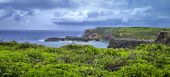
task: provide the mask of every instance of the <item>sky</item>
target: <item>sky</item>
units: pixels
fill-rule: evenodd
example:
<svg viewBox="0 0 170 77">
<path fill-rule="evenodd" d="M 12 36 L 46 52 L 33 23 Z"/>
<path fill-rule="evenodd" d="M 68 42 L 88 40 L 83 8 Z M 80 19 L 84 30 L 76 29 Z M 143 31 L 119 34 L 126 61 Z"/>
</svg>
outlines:
<svg viewBox="0 0 170 77">
<path fill-rule="evenodd" d="M 131 27 L 135 26 L 146 27 L 163 27 L 170 28 L 170 0 L 0 0 L 0 30 L 83 30 L 88 28 L 103 27 L 107 26 L 116 27 Z"/>
</svg>

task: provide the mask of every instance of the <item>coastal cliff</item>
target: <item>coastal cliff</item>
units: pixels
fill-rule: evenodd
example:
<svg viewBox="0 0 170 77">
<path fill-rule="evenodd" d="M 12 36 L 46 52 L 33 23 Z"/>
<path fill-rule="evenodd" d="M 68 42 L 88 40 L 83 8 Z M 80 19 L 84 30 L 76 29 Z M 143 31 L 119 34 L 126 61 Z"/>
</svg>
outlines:
<svg viewBox="0 0 170 77">
<path fill-rule="evenodd" d="M 84 41 L 85 42 L 94 40 L 99 41 L 101 40 L 99 39 L 101 39 L 99 35 L 95 30 L 96 29 L 89 29 L 85 30 L 83 35 L 81 36 L 83 37 L 71 36 L 65 36 L 64 38 L 54 37 L 47 38 L 45 41 L 68 41 L 66 40 L 71 41 Z"/>
<path fill-rule="evenodd" d="M 155 42 L 151 40 L 144 40 L 130 39 L 117 39 L 112 37 L 111 39 L 110 37 L 109 44 L 108 48 L 134 48 L 139 45 L 142 44 L 149 44 Z"/>
<path fill-rule="evenodd" d="M 88 39 L 99 40 L 100 40 L 100 37 L 98 33 L 97 33 L 95 29 L 87 29 L 86 31 L 85 29 L 83 36 L 81 36 Z"/>
<path fill-rule="evenodd" d="M 155 40 L 144 40 L 130 39 L 117 39 L 112 36 L 109 38 L 109 44 L 108 48 L 133 48 L 141 44 L 145 44 L 156 43 L 167 45 L 169 45 L 170 47 L 170 31 L 168 32 L 158 32 L 158 33 Z"/>
<path fill-rule="evenodd" d="M 159 43 L 167 45 L 170 45 L 170 29 L 168 28 L 155 28 L 139 27 L 127 27 L 129 28 L 124 27 L 120 28 L 106 27 L 97 27 L 99 28 L 91 29 L 86 29 L 81 37 L 71 36 L 67 36 L 64 38 L 60 38 L 54 37 L 46 39 L 45 41 L 77 41 L 82 41 L 86 42 L 94 40 L 98 41 L 103 40 L 109 41 L 108 49 L 109 48 L 133 48 L 141 44 L 142 44 Z"/>
<path fill-rule="evenodd" d="M 155 39 L 155 43 L 159 43 L 163 44 L 170 45 L 170 31 L 168 32 L 160 32 L 157 34 L 157 38 Z"/>
<path fill-rule="evenodd" d="M 120 38 L 134 39 L 143 40 L 152 40 L 156 39 L 157 32 L 158 33 L 161 31 L 170 31 L 170 28 L 160 28 L 144 27 L 98 27 L 94 29 L 99 35 L 100 36 L 105 39 L 107 39 L 111 36 L 115 36 L 114 37 L 119 39 Z"/>
</svg>

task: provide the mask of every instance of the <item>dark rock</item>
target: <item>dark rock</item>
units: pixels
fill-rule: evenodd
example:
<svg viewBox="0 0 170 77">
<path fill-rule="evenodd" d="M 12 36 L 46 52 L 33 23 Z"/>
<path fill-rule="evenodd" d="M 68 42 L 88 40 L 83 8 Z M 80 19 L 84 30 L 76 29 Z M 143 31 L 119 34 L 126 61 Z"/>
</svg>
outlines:
<svg viewBox="0 0 170 77">
<path fill-rule="evenodd" d="M 44 41 L 60 41 L 61 39 L 62 38 L 53 37 L 51 38 L 49 38 Z"/>
<path fill-rule="evenodd" d="M 90 39 L 86 39 L 85 42 L 88 42 L 89 40 Z"/>
<path fill-rule="evenodd" d="M 99 34 L 94 30 L 96 29 L 89 29 L 85 30 L 83 37 L 83 38 L 92 39 L 93 40 L 100 39 Z"/>
<path fill-rule="evenodd" d="M 82 37 L 71 36 L 67 36 L 66 35 L 65 40 L 78 41 L 86 41 L 86 38 Z"/>
<path fill-rule="evenodd" d="M 159 32 L 156 37 L 155 42 L 158 43 L 169 45 L 170 45 L 170 32 Z"/>
<path fill-rule="evenodd" d="M 152 40 L 143 40 L 129 39 L 117 39 L 112 36 L 109 36 L 109 44 L 108 48 L 133 48 L 137 46 L 137 45 L 144 44 L 155 43 L 159 43 L 167 45 L 170 45 L 170 32 L 159 32 L 157 35 L 156 39 L 154 41 Z"/>
<path fill-rule="evenodd" d="M 112 33 L 109 32 L 105 32 L 103 36 L 103 39 L 108 40 L 109 40 L 110 36 L 112 36 Z"/>
<path fill-rule="evenodd" d="M 83 41 L 87 42 L 93 39 L 89 39 L 82 37 L 70 36 L 66 36 L 65 38 L 60 38 L 54 37 L 46 39 L 45 41 L 66 41 L 64 40 L 69 41 Z"/>
<path fill-rule="evenodd" d="M 100 39 L 95 39 L 96 41 L 100 41 Z"/>
<path fill-rule="evenodd" d="M 64 41 L 66 39 L 62 38 L 61 37 L 61 41 Z"/>
<path fill-rule="evenodd" d="M 138 45 L 142 44 L 146 44 L 153 43 L 153 41 L 151 40 L 143 40 L 129 39 L 118 39 L 111 37 L 109 41 L 109 44 L 108 48 L 133 48 L 137 46 Z"/>
<path fill-rule="evenodd" d="M 94 30 L 96 29 L 87 29 L 86 31 L 85 29 L 84 35 L 81 37 L 71 36 L 67 36 L 64 38 L 60 38 L 54 37 L 46 39 L 45 41 L 66 41 L 64 40 L 73 41 L 82 41 L 86 42 L 94 40 L 99 41 L 100 41 L 100 39 L 99 34 Z"/>
</svg>

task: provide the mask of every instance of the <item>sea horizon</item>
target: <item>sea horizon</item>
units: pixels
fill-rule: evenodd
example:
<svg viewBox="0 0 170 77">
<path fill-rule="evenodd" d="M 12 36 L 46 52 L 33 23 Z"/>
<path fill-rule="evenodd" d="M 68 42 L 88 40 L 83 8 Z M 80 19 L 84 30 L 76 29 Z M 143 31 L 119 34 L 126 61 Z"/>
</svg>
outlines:
<svg viewBox="0 0 170 77">
<path fill-rule="evenodd" d="M 41 45 L 49 47 L 57 47 L 57 48 L 62 46 L 75 43 L 76 44 L 87 45 L 91 45 L 95 47 L 103 48 L 107 48 L 108 42 L 104 41 L 91 41 L 87 42 L 79 41 L 58 41 L 48 42 L 44 41 L 45 39 L 53 37 L 64 38 L 66 36 L 72 36 L 81 37 L 83 35 L 84 31 L 71 31 L 65 30 L 67 31 L 61 30 L 0 30 L 0 40 L 1 40 L 5 42 L 15 41 L 21 43 L 26 43 L 24 42 L 35 44 Z"/>
</svg>

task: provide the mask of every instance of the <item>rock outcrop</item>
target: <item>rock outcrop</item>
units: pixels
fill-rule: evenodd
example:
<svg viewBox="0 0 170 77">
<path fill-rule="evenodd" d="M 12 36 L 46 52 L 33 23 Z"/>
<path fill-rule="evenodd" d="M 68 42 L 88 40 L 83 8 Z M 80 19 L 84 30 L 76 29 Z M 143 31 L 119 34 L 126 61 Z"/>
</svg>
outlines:
<svg viewBox="0 0 170 77">
<path fill-rule="evenodd" d="M 166 45 L 170 45 L 170 32 L 159 32 L 157 35 L 156 39 L 154 40 L 143 40 L 129 39 L 117 39 L 112 36 L 109 37 L 109 44 L 108 48 L 133 48 L 141 44 L 157 43 L 165 44 Z"/>
<path fill-rule="evenodd" d="M 170 45 L 170 32 L 159 32 L 156 37 L 155 42 L 158 43 L 169 45 Z"/>
<path fill-rule="evenodd" d="M 56 37 L 48 38 L 45 40 L 46 42 L 55 41 L 86 41 L 84 42 L 88 41 L 88 39 L 81 37 L 71 36 L 67 36 L 64 38 L 60 38 Z"/>
<path fill-rule="evenodd" d="M 137 45 L 144 44 L 148 44 L 154 42 L 151 40 L 143 40 L 129 39 L 118 39 L 111 37 L 109 41 L 109 45 L 108 48 L 133 48 L 137 46 Z"/>
<path fill-rule="evenodd" d="M 92 39 L 83 37 L 69 36 L 64 37 L 66 38 L 60 38 L 56 37 L 48 38 L 45 40 L 43 40 L 47 42 L 56 41 L 82 41 L 86 42 L 94 40 L 98 41 L 100 41 L 96 39 Z"/>
<path fill-rule="evenodd" d="M 85 42 L 94 40 L 99 41 L 100 41 L 100 39 L 99 34 L 94 30 L 96 29 L 89 29 L 85 30 L 85 31 L 82 37 L 70 36 L 66 36 L 65 38 L 51 37 L 53 38 L 48 38 L 44 41 L 66 41 L 64 40 L 71 41 L 84 41 Z"/>
<path fill-rule="evenodd" d="M 43 41 L 59 41 L 64 40 L 64 38 L 52 37 L 51 38 L 47 38 L 46 40 Z"/>
<path fill-rule="evenodd" d="M 94 30 L 96 29 L 87 29 L 88 30 L 85 30 L 84 34 L 85 35 L 81 36 L 87 39 L 94 40 L 100 40 L 99 34 Z"/>
<path fill-rule="evenodd" d="M 63 39 L 65 40 L 76 41 L 86 41 L 84 42 L 88 41 L 88 39 L 81 37 L 71 36 L 67 36 Z"/>
</svg>

